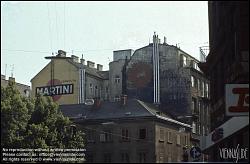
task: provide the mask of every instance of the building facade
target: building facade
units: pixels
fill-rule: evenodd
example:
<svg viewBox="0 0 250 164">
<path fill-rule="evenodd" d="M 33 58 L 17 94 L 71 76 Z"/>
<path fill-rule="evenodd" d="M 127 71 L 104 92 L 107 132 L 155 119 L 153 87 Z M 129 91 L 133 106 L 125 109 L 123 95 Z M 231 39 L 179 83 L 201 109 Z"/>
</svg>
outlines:
<svg viewBox="0 0 250 164">
<path fill-rule="evenodd" d="M 15 79 L 14 77 L 9 77 L 9 80 L 6 79 L 5 75 L 1 75 L 1 85 L 2 87 L 6 87 L 8 85 L 9 81 L 11 81 L 15 82 L 15 84 L 16 86 L 16 87 L 22 96 L 29 97 L 30 97 L 30 95 L 31 91 L 30 86 L 24 84 L 18 83 L 14 81 L 16 80 Z"/>
<path fill-rule="evenodd" d="M 31 81 L 32 85 L 32 96 L 34 97 L 37 93 L 41 93 L 46 96 L 52 96 L 53 100 L 60 104 L 74 104 L 85 103 L 86 100 L 95 98 L 108 99 L 107 89 L 108 85 L 108 74 L 106 71 L 102 71 L 102 65 L 98 64 L 95 69 L 95 63 L 91 61 L 87 61 L 86 65 L 84 59 L 80 59 L 76 56 L 66 57 L 66 52 L 59 50 L 57 56 L 46 57 L 51 60 Z"/>
<path fill-rule="evenodd" d="M 60 108 L 63 114 L 71 118 L 77 125 L 77 127 L 85 132 L 87 141 L 86 146 L 86 162 L 93 163 L 97 162 L 112 163 L 120 162 L 133 163 L 144 163 L 173 162 L 190 161 L 190 156 L 188 156 L 187 151 L 191 149 L 190 140 L 191 126 L 173 119 L 160 111 L 154 106 L 135 99 L 129 99 L 123 104 L 120 102 L 101 102 L 101 105 L 97 109 L 93 106 L 87 106 L 83 104 L 79 105 L 61 105 Z"/>
<path fill-rule="evenodd" d="M 198 66 L 199 61 L 176 46 L 166 44 L 166 39 L 164 39 L 164 43 L 160 43 L 158 36 L 154 34 L 153 38 L 153 42 L 146 46 L 136 50 L 129 61 L 127 67 L 127 93 L 129 97 L 136 98 L 148 102 L 158 104 L 160 109 L 169 113 L 175 117 L 192 125 L 193 129 L 193 133 L 192 137 L 194 145 L 200 142 L 199 137 L 200 136 L 208 134 L 210 126 L 209 105 L 209 87 L 210 85 L 208 80 Z M 157 53 L 159 57 L 155 57 Z"/>
<path fill-rule="evenodd" d="M 223 148 L 232 149 L 249 149 L 249 70 L 249 1 L 216 2 L 214 1 L 208 3 L 210 52 L 206 59 L 206 62 L 199 64 L 201 69 L 205 72 L 210 81 L 211 107 L 210 109 L 211 113 L 211 130 L 209 134 L 202 139 L 202 150 L 210 155 L 210 161 L 218 161 L 233 162 L 237 159 L 231 158 L 226 158 L 219 153 Z M 226 89 L 229 84 L 235 84 L 239 86 L 243 84 L 248 87 L 244 87 L 246 91 L 246 99 L 243 100 L 243 104 L 245 112 L 245 115 L 235 117 L 227 114 L 228 111 L 226 97 L 232 96 L 232 93 L 226 93 Z M 238 159 L 238 161 L 244 162 L 248 161 L 248 155 L 246 157 Z M 241 105 L 236 103 L 236 107 Z"/>
</svg>

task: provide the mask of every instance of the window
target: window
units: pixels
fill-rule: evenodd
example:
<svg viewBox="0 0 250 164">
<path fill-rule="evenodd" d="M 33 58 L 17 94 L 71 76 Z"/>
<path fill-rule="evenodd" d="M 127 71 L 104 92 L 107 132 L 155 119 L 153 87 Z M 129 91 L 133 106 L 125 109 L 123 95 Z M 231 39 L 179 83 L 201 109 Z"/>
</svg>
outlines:
<svg viewBox="0 0 250 164">
<path fill-rule="evenodd" d="M 192 98 L 192 113 L 195 113 L 196 111 L 196 98 Z"/>
<path fill-rule="evenodd" d="M 201 80 L 197 79 L 198 92 L 199 94 L 200 92 L 200 87 L 201 89 L 200 85 L 200 81 Z"/>
<path fill-rule="evenodd" d="M 93 86 L 91 82 L 89 88 L 90 86 L 90 93 L 93 94 Z"/>
<path fill-rule="evenodd" d="M 201 86 L 201 96 L 204 97 L 205 88 L 205 84 L 204 81 L 202 81 Z"/>
<path fill-rule="evenodd" d="M 168 131 L 168 143 L 172 143 L 172 135 L 171 131 Z"/>
<path fill-rule="evenodd" d="M 197 134 L 200 134 L 200 125 L 201 124 L 197 123 Z"/>
<path fill-rule="evenodd" d="M 188 145 L 188 142 L 186 134 L 184 137 L 184 146 Z"/>
<path fill-rule="evenodd" d="M 93 96 L 98 96 L 98 88 L 99 87 L 95 86 L 95 95 Z"/>
<path fill-rule="evenodd" d="M 198 70 L 198 65 L 194 60 L 193 65 L 194 69 Z"/>
<path fill-rule="evenodd" d="M 206 135 L 205 128 L 205 126 L 203 124 L 202 135 L 205 136 Z"/>
<path fill-rule="evenodd" d="M 128 141 L 129 139 L 129 134 L 128 129 L 123 128 L 122 131 L 122 141 Z"/>
<path fill-rule="evenodd" d="M 160 129 L 160 136 L 159 137 L 161 138 L 158 140 L 164 142 L 164 130 L 162 129 Z"/>
<path fill-rule="evenodd" d="M 121 153 L 121 162 L 124 162 L 129 163 L 130 159 L 129 158 L 129 154 L 127 153 Z"/>
<path fill-rule="evenodd" d="M 206 98 L 209 98 L 209 92 L 208 87 L 208 83 L 204 84 L 206 85 L 205 89 L 206 87 L 205 91 L 205 94 Z"/>
<path fill-rule="evenodd" d="M 146 139 L 146 129 L 139 129 L 139 139 Z"/>
<path fill-rule="evenodd" d="M 116 75 L 114 79 L 116 84 L 120 83 L 120 79 L 119 75 Z"/>
<path fill-rule="evenodd" d="M 181 140 L 180 142 L 181 138 L 179 134 L 177 134 L 176 139 L 176 143 L 177 145 L 181 145 Z"/>
<path fill-rule="evenodd" d="M 86 138 L 87 136 L 87 142 L 95 142 L 95 131 L 93 130 L 88 130 L 87 133 Z"/>
<path fill-rule="evenodd" d="M 112 142 L 112 135 L 111 131 L 107 130 L 109 131 L 102 132 L 100 135 L 100 141 L 103 142 Z"/>
<path fill-rule="evenodd" d="M 202 102 L 200 100 L 198 103 L 198 121 L 201 121 L 201 108 Z"/>
<path fill-rule="evenodd" d="M 192 133 L 196 133 L 196 124 L 193 120 L 192 125 Z"/>
<path fill-rule="evenodd" d="M 183 67 L 187 65 L 187 57 L 183 55 L 182 54 L 183 66 Z"/>
<path fill-rule="evenodd" d="M 139 160 L 138 159 L 139 163 L 145 163 L 146 161 L 146 153 L 145 152 L 141 152 L 138 154 Z"/>
<path fill-rule="evenodd" d="M 191 76 L 191 86 L 194 87 L 195 87 L 195 81 L 194 76 Z"/>
<path fill-rule="evenodd" d="M 114 101 L 116 102 L 120 101 L 120 97 L 119 96 L 115 96 Z"/>
</svg>

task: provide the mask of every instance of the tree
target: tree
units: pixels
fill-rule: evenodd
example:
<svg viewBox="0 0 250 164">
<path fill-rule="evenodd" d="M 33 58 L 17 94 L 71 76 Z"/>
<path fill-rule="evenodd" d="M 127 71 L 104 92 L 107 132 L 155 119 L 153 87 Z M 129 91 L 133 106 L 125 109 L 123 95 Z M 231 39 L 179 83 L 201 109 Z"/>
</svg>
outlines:
<svg viewBox="0 0 250 164">
<path fill-rule="evenodd" d="M 14 82 L 10 81 L 7 87 L 5 88 L 4 89 L 1 85 L 1 146 L 5 148 L 9 148 L 14 146 L 15 144 L 15 147 L 24 147 L 23 142 L 24 136 L 28 122 L 30 118 L 29 109 L 30 109 L 32 108 L 32 104 L 22 98 L 19 92 L 16 88 Z"/>
<path fill-rule="evenodd" d="M 46 97 L 39 95 L 34 99 L 22 97 L 16 88 L 14 82 L 9 82 L 9 85 L 5 88 L 1 87 L 1 144 L 2 148 L 84 148 L 84 133 L 76 129 L 72 122 L 60 112 L 57 104 L 53 102 L 52 97 Z"/>
</svg>

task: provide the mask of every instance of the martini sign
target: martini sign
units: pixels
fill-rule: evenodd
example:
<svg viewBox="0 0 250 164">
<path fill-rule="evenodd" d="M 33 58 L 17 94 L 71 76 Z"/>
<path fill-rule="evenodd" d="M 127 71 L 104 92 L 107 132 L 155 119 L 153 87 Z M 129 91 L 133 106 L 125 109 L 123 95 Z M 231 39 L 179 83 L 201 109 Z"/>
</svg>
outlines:
<svg viewBox="0 0 250 164">
<path fill-rule="evenodd" d="M 44 96 L 52 96 L 53 100 L 56 101 L 61 98 L 62 95 L 71 94 L 73 94 L 73 84 L 62 84 L 60 80 L 56 79 L 53 79 L 53 84 L 52 81 L 49 81 L 47 84 L 47 86 L 36 87 L 36 94 L 38 94 L 38 93 L 43 95 Z M 52 83 L 53 85 L 50 84 Z"/>
</svg>

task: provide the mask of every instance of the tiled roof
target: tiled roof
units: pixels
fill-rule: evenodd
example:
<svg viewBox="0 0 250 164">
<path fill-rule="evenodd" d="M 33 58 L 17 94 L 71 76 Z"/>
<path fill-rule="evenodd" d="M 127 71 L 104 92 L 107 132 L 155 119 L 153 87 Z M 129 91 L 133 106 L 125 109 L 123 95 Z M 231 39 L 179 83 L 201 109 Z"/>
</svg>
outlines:
<svg viewBox="0 0 250 164">
<path fill-rule="evenodd" d="M 114 118 L 133 117 L 148 116 L 152 116 L 152 114 L 146 110 L 145 109 L 137 100 L 133 99 L 134 100 L 129 100 L 127 101 L 127 105 L 123 106 L 118 102 L 101 102 L 101 107 L 97 109 L 94 109 L 93 106 L 89 106 L 84 104 L 64 105 L 60 105 L 60 108 L 64 115 L 68 116 L 69 117 L 76 118 L 81 116 L 85 117 L 86 115 L 86 119 L 109 119 Z"/>
<path fill-rule="evenodd" d="M 84 104 L 80 104 L 60 105 L 60 107 L 59 107 L 63 114 L 68 117 L 74 119 L 79 119 L 84 118 L 85 121 L 103 120 L 108 119 L 106 120 L 113 119 L 138 118 L 144 117 L 150 117 L 154 118 L 159 119 L 177 124 L 191 128 L 190 127 L 190 125 L 185 124 L 178 121 L 161 112 L 153 105 L 148 105 L 148 104 L 138 100 L 134 99 L 128 99 L 126 105 L 124 106 L 121 105 L 120 102 L 102 102 L 100 108 L 93 108 L 93 106 L 89 106 Z"/>
</svg>

